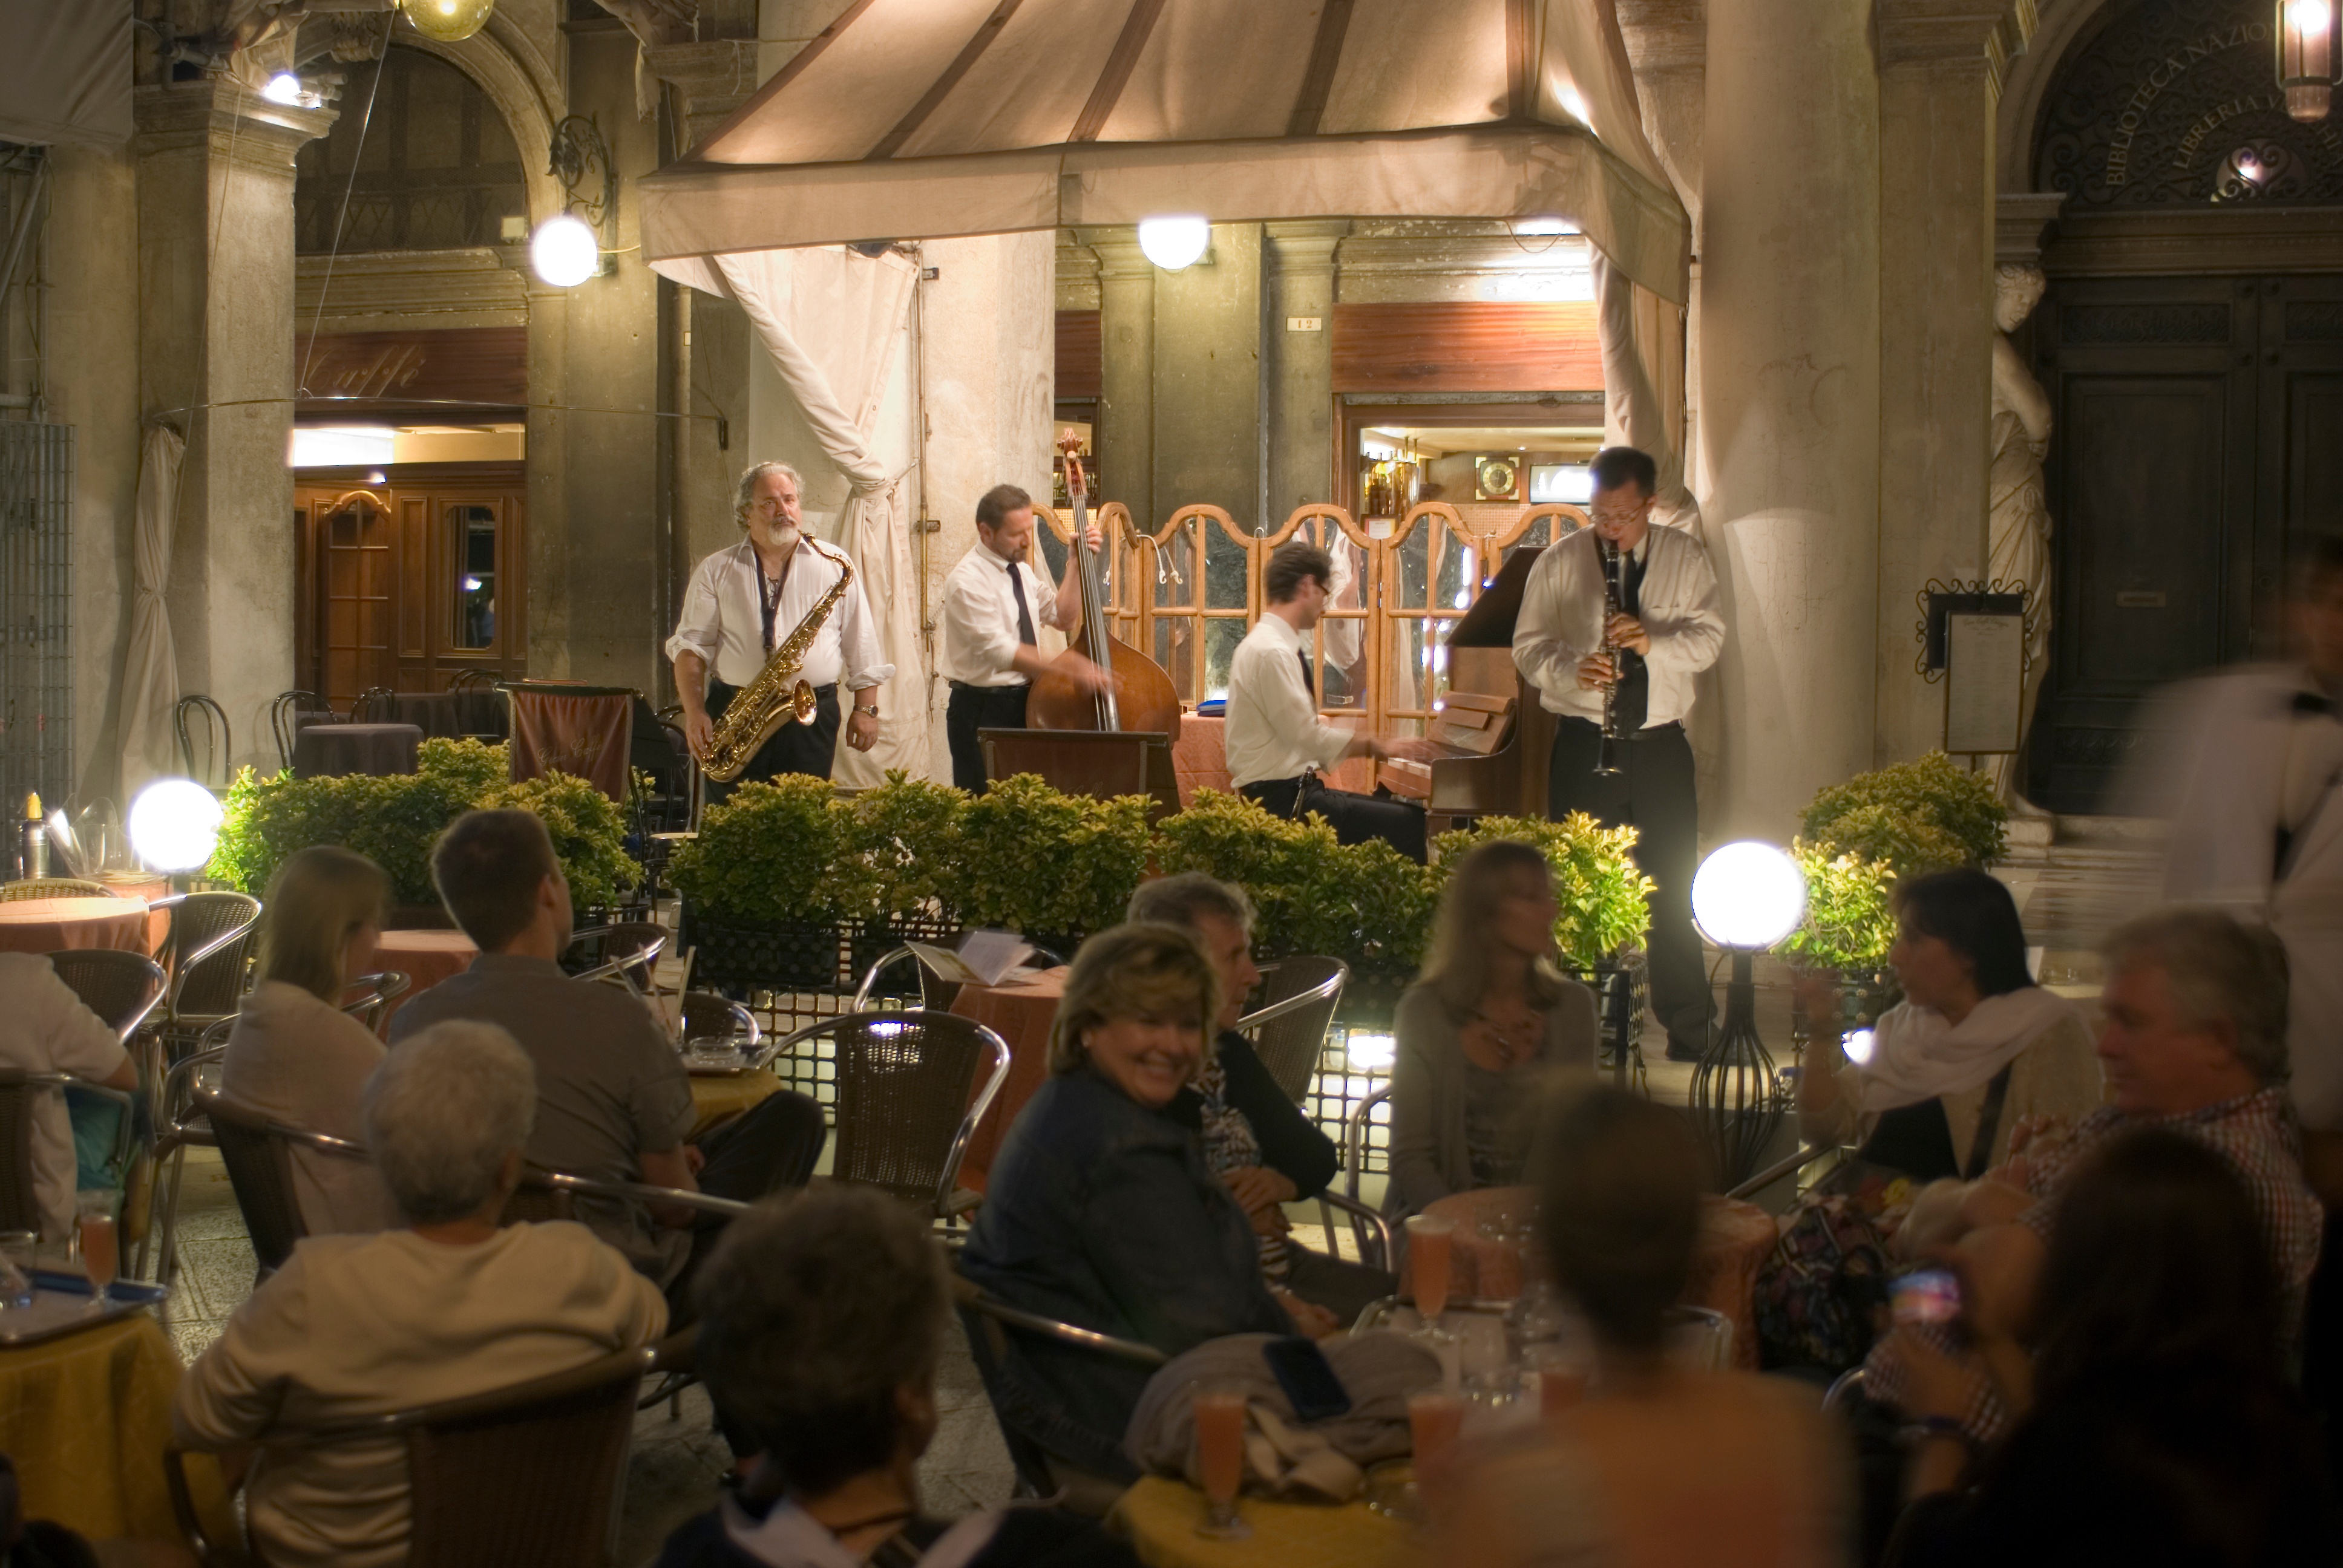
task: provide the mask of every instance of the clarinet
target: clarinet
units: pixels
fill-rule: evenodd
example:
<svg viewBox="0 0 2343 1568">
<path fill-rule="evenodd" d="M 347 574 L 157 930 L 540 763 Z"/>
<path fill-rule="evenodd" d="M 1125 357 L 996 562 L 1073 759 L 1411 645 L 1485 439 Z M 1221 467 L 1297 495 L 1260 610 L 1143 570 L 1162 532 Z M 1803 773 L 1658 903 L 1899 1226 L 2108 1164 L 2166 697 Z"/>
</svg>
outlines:
<svg viewBox="0 0 2343 1568">
<path fill-rule="evenodd" d="M 1596 540 L 1601 558 L 1604 580 L 1604 635 L 1599 651 L 1613 662 L 1613 679 L 1604 687 L 1598 749 L 1593 773 L 1599 777 L 1614 777 L 1623 771 L 1614 751 L 1614 742 L 1628 739 L 1618 732 L 1615 707 L 1619 678 L 1618 663 L 1619 647 L 1610 638 L 1611 619 L 1623 611 L 1620 587 L 1621 555 L 1616 544 L 1598 535 Z"/>
</svg>

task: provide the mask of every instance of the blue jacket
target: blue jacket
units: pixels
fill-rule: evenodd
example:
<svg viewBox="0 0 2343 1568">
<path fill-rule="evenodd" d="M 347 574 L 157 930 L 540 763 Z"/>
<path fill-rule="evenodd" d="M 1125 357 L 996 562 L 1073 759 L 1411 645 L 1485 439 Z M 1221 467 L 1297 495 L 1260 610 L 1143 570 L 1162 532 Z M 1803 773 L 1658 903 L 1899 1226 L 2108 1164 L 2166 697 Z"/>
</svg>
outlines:
<svg viewBox="0 0 2343 1568">
<path fill-rule="evenodd" d="M 1292 1333 L 1293 1324 L 1262 1282 L 1256 1242 L 1244 1213 L 1206 1167 L 1197 1136 L 1133 1101 L 1091 1070 L 1050 1079 L 1021 1111 L 990 1170 L 985 1200 L 962 1257 L 962 1271 L 976 1286 L 1012 1305 L 1088 1329 L 1151 1344 L 1173 1357 L 1210 1339 L 1240 1332 Z M 995 1400 L 1004 1421 L 1054 1455 L 1110 1478 L 1135 1478 L 1137 1472 L 1121 1450 L 1122 1434 L 1152 1369 L 1013 1331 Z"/>
</svg>

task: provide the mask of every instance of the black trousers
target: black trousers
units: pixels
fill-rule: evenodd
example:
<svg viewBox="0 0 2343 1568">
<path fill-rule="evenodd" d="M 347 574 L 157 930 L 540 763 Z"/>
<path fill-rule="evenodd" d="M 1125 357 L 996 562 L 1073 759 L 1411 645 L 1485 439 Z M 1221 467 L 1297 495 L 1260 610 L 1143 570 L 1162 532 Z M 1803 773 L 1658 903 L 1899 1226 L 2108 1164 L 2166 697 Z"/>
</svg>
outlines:
<svg viewBox="0 0 2343 1568">
<path fill-rule="evenodd" d="M 827 1140 L 827 1121 L 820 1103 L 803 1093 L 784 1089 L 710 1131 L 694 1143 L 706 1160 L 696 1180 L 703 1194 L 752 1203 L 776 1191 L 804 1187 L 814 1171 Z M 726 1220 L 702 1213 L 694 1221 L 691 1252 L 684 1269 L 668 1288 L 672 1325 L 681 1326 L 693 1319 L 690 1291 L 700 1267 L 720 1237 Z"/>
<path fill-rule="evenodd" d="M 1421 865 L 1427 859 L 1425 811 L 1416 803 L 1326 788 L 1313 773 L 1292 779 L 1262 781 L 1242 787 L 1240 792 L 1278 817 L 1295 818 L 1312 811 L 1323 817 L 1334 829 L 1339 842 L 1347 845 L 1380 838 Z"/>
<path fill-rule="evenodd" d="M 1638 867 L 1656 884 L 1651 903 L 1652 926 L 1647 940 L 1653 1007 L 1677 1053 L 1705 1048 L 1715 1006 L 1691 915 L 1690 888 L 1698 856 L 1694 765 L 1682 724 L 1649 727 L 1614 749 L 1622 772 L 1608 778 L 1594 774 L 1601 739 L 1599 727 L 1590 719 L 1560 717 L 1551 755 L 1548 815 L 1557 821 L 1572 811 L 1585 811 L 1608 827 L 1633 825 L 1640 834 L 1634 852 Z"/>
<path fill-rule="evenodd" d="M 947 733 L 954 785 L 975 795 L 985 793 L 987 783 L 978 733 L 980 729 L 1024 729 L 1029 687 L 1023 683 L 1007 687 L 979 687 L 953 681 L 947 707 Z"/>
<path fill-rule="evenodd" d="M 841 719 L 837 685 L 833 683 L 815 689 L 816 713 L 811 723 L 788 722 L 779 727 L 757 752 L 742 773 L 731 783 L 705 779 L 703 799 L 711 805 L 726 798 L 741 781 L 767 781 L 784 774 L 806 774 L 828 779 L 830 776 Z M 741 689 L 710 678 L 708 687 L 707 708 L 712 720 L 719 719 Z"/>
</svg>

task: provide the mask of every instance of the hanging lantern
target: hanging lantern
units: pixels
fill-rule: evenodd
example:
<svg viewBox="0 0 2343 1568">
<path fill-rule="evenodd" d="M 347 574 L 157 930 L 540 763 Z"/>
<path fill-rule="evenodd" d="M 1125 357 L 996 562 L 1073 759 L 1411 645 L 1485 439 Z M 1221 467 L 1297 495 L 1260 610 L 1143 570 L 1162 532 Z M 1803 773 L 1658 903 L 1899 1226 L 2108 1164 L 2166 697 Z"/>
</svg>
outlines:
<svg viewBox="0 0 2343 1568">
<path fill-rule="evenodd" d="M 480 30 L 494 9 L 495 0 L 397 0 L 399 8 L 418 32 L 437 42 L 451 43 L 467 39 Z"/>
<path fill-rule="evenodd" d="M 2300 122 L 2316 122 L 2328 116 L 2337 85 L 2343 85 L 2343 40 L 2338 36 L 2338 8 L 2333 0 L 2278 0 L 2276 35 L 2278 74 L 2289 116 Z"/>
</svg>

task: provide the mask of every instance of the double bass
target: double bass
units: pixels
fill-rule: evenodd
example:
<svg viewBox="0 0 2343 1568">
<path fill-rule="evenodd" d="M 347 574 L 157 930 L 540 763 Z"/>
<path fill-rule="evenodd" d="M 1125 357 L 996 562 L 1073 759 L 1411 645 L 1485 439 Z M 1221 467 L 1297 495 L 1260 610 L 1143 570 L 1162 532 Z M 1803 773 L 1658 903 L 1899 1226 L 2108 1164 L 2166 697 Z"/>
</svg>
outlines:
<svg viewBox="0 0 2343 1568">
<path fill-rule="evenodd" d="M 1111 678 L 1105 689 L 1095 689 L 1079 678 L 1053 668 L 1031 681 L 1026 715 L 1027 728 L 1037 729 L 1160 732 L 1177 741 L 1182 707 L 1168 672 L 1139 649 L 1112 637 L 1110 628 L 1104 540 L 1099 549 L 1088 546 L 1089 518 L 1085 474 L 1078 457 L 1079 437 L 1067 430 L 1057 443 L 1065 458 L 1068 489 L 1074 513 L 1071 547 L 1076 555 L 1081 619 L 1068 646 L 1108 673 Z"/>
</svg>

